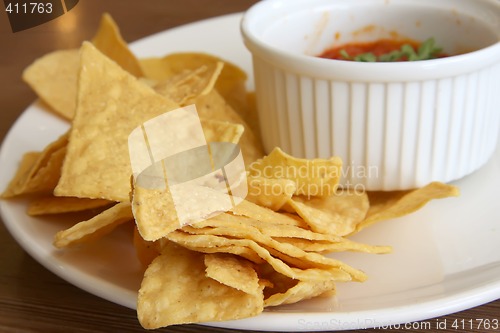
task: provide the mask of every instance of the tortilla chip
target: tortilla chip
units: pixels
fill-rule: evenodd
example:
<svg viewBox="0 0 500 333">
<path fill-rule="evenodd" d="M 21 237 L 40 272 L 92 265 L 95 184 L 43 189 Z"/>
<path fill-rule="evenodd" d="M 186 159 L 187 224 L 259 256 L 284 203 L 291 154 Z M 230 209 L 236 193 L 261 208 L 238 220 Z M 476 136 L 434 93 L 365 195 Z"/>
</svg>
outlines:
<svg viewBox="0 0 500 333">
<path fill-rule="evenodd" d="M 161 94 L 180 105 L 186 105 L 187 101 L 209 93 L 213 88 L 223 68 L 224 63 L 218 62 L 209 66 L 203 66 L 195 70 L 187 70 L 155 85 L 154 88 L 157 92 Z"/>
<path fill-rule="evenodd" d="M 280 242 L 252 227 L 245 228 L 225 227 L 218 227 L 214 228 L 217 234 L 233 239 L 251 240 L 264 247 L 276 257 L 291 265 L 302 269 L 321 268 L 332 272 L 333 277 L 337 277 L 335 269 L 339 268 L 343 271 L 349 273 L 354 280 L 365 280 L 366 276 L 362 273 L 335 259 L 325 257 L 316 253 L 306 252 L 290 244 Z M 211 218 L 217 220 L 221 215 Z"/>
<path fill-rule="evenodd" d="M 80 57 L 79 50 L 75 49 L 61 50 L 49 53 L 37 60 L 24 70 L 23 75 L 23 80 L 35 91 L 37 95 L 59 115 L 66 119 L 71 120 L 74 116 L 76 108 L 76 104 L 78 75 L 80 66 Z M 106 13 L 102 17 L 100 27 L 92 41 L 99 50 L 116 62 L 123 68 L 137 77 L 142 76 L 142 71 L 140 67 L 139 62 L 129 49 L 127 45 L 121 36 L 118 28 L 110 15 Z"/>
<path fill-rule="evenodd" d="M 334 194 L 337 189 L 338 184 L 341 173 L 342 162 L 340 158 L 334 157 L 327 159 L 300 159 L 284 153 L 280 148 L 275 148 L 270 154 L 255 162 L 250 167 L 250 176 L 274 179 L 288 179 L 294 181 L 297 187 L 295 195 L 304 195 L 308 197 L 315 196 L 328 196 Z"/>
<path fill-rule="evenodd" d="M 181 231 L 175 231 L 168 234 L 167 239 L 185 247 L 210 247 L 217 248 L 223 246 L 235 246 L 248 247 L 264 260 L 270 264 L 277 272 L 289 277 L 300 280 L 315 280 L 334 279 L 338 281 L 364 280 L 366 277 L 362 272 L 355 270 L 339 262 L 332 261 L 318 258 L 314 253 L 308 254 L 300 251 L 301 259 L 311 264 L 310 267 L 318 263 L 318 267 L 312 267 L 305 269 L 297 268 L 287 264 L 285 261 L 272 255 L 269 249 L 250 239 L 233 238 L 211 235 L 193 235 L 185 233 Z"/>
<path fill-rule="evenodd" d="M 105 200 L 69 197 L 55 197 L 50 195 L 32 199 L 29 203 L 27 213 L 31 216 L 36 216 L 54 214 L 59 214 L 75 212 L 79 212 L 92 209 L 104 207 L 113 203 L 111 201 Z"/>
<path fill-rule="evenodd" d="M 215 89 L 237 114 L 243 120 L 250 125 L 250 129 L 255 133 L 259 133 L 258 126 L 258 118 L 253 95 L 249 95 L 246 90 L 246 82 L 247 76 L 245 72 L 233 64 L 227 61 L 211 55 L 200 53 L 174 53 L 161 58 L 140 59 L 142 69 L 146 77 L 158 81 L 163 81 L 187 71 L 192 71 L 203 66 L 212 66 L 219 62 L 223 62 L 224 66 L 215 84 Z"/>
<path fill-rule="evenodd" d="M 24 193 L 29 178 L 32 170 L 34 166 L 41 156 L 41 152 L 26 152 L 23 156 L 19 165 L 17 172 L 11 180 L 7 187 L 2 194 L 0 198 L 11 198 Z"/>
<path fill-rule="evenodd" d="M 108 57 L 112 59 L 125 70 L 136 77 L 140 77 L 143 76 L 142 70 L 138 60 L 128 47 L 127 43 L 123 40 L 118 27 L 113 19 L 108 13 L 104 13 L 102 16 L 99 28 L 92 41 L 95 47 Z"/>
<path fill-rule="evenodd" d="M 202 126 L 205 137 L 207 143 L 214 142 L 222 142 L 239 143 L 240 139 L 244 132 L 244 128 L 242 125 L 238 124 L 215 120 L 201 119 Z"/>
<path fill-rule="evenodd" d="M 70 50 L 63 50 L 52 52 L 38 59 L 24 70 L 22 78 L 36 93 L 42 100 L 46 103 L 59 115 L 67 119 L 72 119 L 74 115 L 76 107 L 77 83 L 78 72 L 80 63 L 80 56 L 78 50 L 72 49 Z"/>
<path fill-rule="evenodd" d="M 272 238 L 278 242 L 290 244 L 305 251 L 322 253 L 350 251 L 381 254 L 391 252 L 391 247 L 387 246 L 375 246 L 355 242 L 339 236 L 317 233 L 291 225 L 273 224 L 267 222 L 263 222 L 242 216 L 236 216 L 229 214 L 220 214 L 216 218 L 212 218 L 205 221 L 195 223 L 190 226 L 183 226 L 182 231 L 193 234 L 202 235 L 230 236 L 234 233 L 230 230 L 243 230 L 256 229 L 261 233 Z"/>
<path fill-rule="evenodd" d="M 64 134 L 56 140 L 48 145 L 41 153 L 29 153 L 23 157 L 19 171 L 9 185 L 1 197 L 9 198 L 25 194 L 42 193 L 51 193 L 57 184 L 60 177 L 62 164 L 66 153 L 66 147 L 68 140 L 68 135 Z"/>
<path fill-rule="evenodd" d="M 56 186 L 60 178 L 62 165 L 66 154 L 66 147 L 61 147 L 51 153 L 49 157 L 43 165 L 42 158 L 38 161 L 42 162 L 33 168 L 31 176 L 27 182 L 23 193 L 51 193 Z M 46 153 L 42 152 L 42 157 Z"/>
<path fill-rule="evenodd" d="M 308 198 L 301 196 L 296 196 L 289 200 L 287 204 L 300 216 L 306 221 L 311 230 L 320 233 L 342 236 L 349 234 L 355 230 L 357 225 L 363 221 L 370 206 L 367 193 L 358 193 L 342 189 L 339 193 L 324 197 L 318 197 Z"/>
<path fill-rule="evenodd" d="M 262 207 L 266 207 L 272 210 L 277 211 L 281 209 L 292 197 L 296 190 L 296 184 L 294 181 L 287 179 L 274 179 L 262 177 L 248 177 L 248 193 L 245 199 Z"/>
<path fill-rule="evenodd" d="M 250 262 L 246 260 L 233 255 L 217 253 L 218 254 L 209 254 L 205 255 L 204 260 L 206 268 L 206 276 L 211 278 L 225 285 L 244 292 L 248 294 L 258 294 L 262 295 L 262 289 L 260 288 L 258 275 Z"/>
<path fill-rule="evenodd" d="M 155 241 L 167 235 L 171 232 L 180 228 L 181 226 L 175 209 L 175 205 L 169 189 L 166 185 L 164 189 L 150 189 L 135 185 L 133 191 L 132 208 L 138 230 L 143 239 L 150 241 Z"/>
<path fill-rule="evenodd" d="M 133 239 L 133 244 L 136 251 L 137 256 L 142 266 L 146 269 L 156 257 L 160 255 L 160 247 L 158 242 L 152 242 L 144 240 L 139 233 L 137 228 L 134 228 Z"/>
<path fill-rule="evenodd" d="M 246 73 L 237 66 L 223 59 L 208 54 L 200 53 L 173 53 L 161 58 L 148 58 L 140 60 L 141 67 L 146 77 L 159 81 L 163 81 L 186 70 L 194 70 L 203 66 L 212 66 L 219 62 L 224 62 L 224 67 L 216 84 L 215 87 L 230 104 L 238 109 L 238 106 L 246 102 L 241 102 L 244 98 L 241 96 L 245 93 L 245 82 L 247 78 Z"/>
<path fill-rule="evenodd" d="M 263 297 L 262 292 L 249 294 L 220 283 L 215 280 L 205 276 L 204 255 L 177 246 L 167 245 L 160 256 L 154 259 L 146 271 L 138 294 L 137 310 L 139 321 L 144 328 L 152 329 L 170 325 L 197 322 L 231 320 L 255 316 L 263 311 Z"/>
<path fill-rule="evenodd" d="M 292 304 L 304 300 L 319 296 L 327 292 L 331 295 L 331 294 L 335 292 L 335 282 L 332 280 L 325 280 L 321 281 L 300 281 L 294 286 L 290 288 L 284 293 L 277 293 L 264 300 L 265 307 L 275 306 L 287 304 Z"/>
<path fill-rule="evenodd" d="M 183 227 L 183 230 L 189 232 L 190 228 L 199 230 L 192 232 L 199 233 L 215 234 L 213 228 L 222 227 L 230 229 L 232 228 L 240 230 L 256 229 L 263 234 L 272 237 L 281 237 L 298 238 L 317 241 L 342 242 L 346 240 L 339 236 L 323 234 L 304 229 L 295 225 L 283 223 L 278 219 L 275 221 L 269 220 L 265 217 L 263 218 L 267 220 L 261 221 L 241 215 L 234 215 L 230 213 L 223 213 L 213 218 L 207 219 L 207 220 L 195 223 L 190 226 Z"/>
<path fill-rule="evenodd" d="M 34 166 L 33 173 L 39 172 L 42 168 L 46 167 L 49 162 L 52 158 L 52 155 L 56 152 L 66 147 L 68 143 L 68 133 L 65 133 L 49 144 L 42 150 L 42 153 L 39 159 Z"/>
<path fill-rule="evenodd" d="M 257 205 L 249 201 L 244 200 L 231 210 L 232 213 L 236 215 L 245 216 L 249 217 L 253 219 L 271 224 L 280 224 L 291 225 L 306 228 L 308 228 L 307 224 L 301 219 L 295 217 L 289 214 L 285 214 L 276 212 L 268 208 Z"/>
<path fill-rule="evenodd" d="M 55 235 L 54 242 L 54 246 L 58 248 L 63 248 L 99 239 L 108 234 L 112 231 L 119 225 L 132 220 L 133 216 L 130 207 L 130 203 L 119 203 L 89 220 L 80 222 L 68 229 L 59 232 Z"/>
<path fill-rule="evenodd" d="M 151 58 L 145 58 L 139 59 L 139 61 L 144 77 L 153 82 L 159 82 L 164 81 L 173 76 L 182 72 L 182 69 L 175 73 L 171 70 L 167 64 L 165 64 L 162 58 L 155 57 Z"/>
<path fill-rule="evenodd" d="M 234 153 L 234 144 L 227 149 L 212 145 L 193 148 L 142 167 L 140 171 L 134 171 L 134 188 L 132 194 L 132 206 L 137 225 L 140 233 L 145 240 L 154 241 L 164 236 L 182 226 L 199 220 L 198 217 L 207 218 L 215 212 L 222 212 L 232 208 L 237 193 L 240 189 L 237 181 L 237 177 L 245 174 L 244 167 L 225 168 L 225 174 L 220 170 L 215 170 L 215 165 L 224 164 L 229 155 Z M 243 126 L 214 120 L 202 120 L 200 130 L 204 142 L 213 143 L 219 143 L 226 142 L 237 143 L 243 131 Z M 232 198 L 229 198 L 227 184 L 224 180 L 233 180 L 231 186 Z M 163 155 L 157 152 L 151 154 L 153 160 L 160 159 Z M 154 135 L 148 135 L 148 143 L 151 147 L 151 140 L 157 140 Z M 149 162 L 149 156 L 141 159 Z M 179 155 L 184 159 L 179 162 Z M 168 183 L 172 181 L 172 188 Z M 241 181 L 246 186 L 247 182 Z M 183 154 L 187 152 L 193 155 Z M 166 127 L 161 125 L 162 130 Z"/>
<path fill-rule="evenodd" d="M 248 110 L 246 116 L 242 116 L 255 133 L 260 133 L 260 130 L 259 117 L 257 105 L 256 94 L 255 92 L 248 92 L 247 94 L 247 98 L 246 98 Z"/>
<path fill-rule="evenodd" d="M 282 243 L 287 243 L 299 248 L 304 251 L 321 253 L 342 252 L 348 251 L 351 252 L 358 252 L 376 254 L 386 254 L 392 252 L 392 247 L 388 246 L 372 245 L 355 242 L 344 238 L 343 241 L 339 242 L 311 240 L 303 238 L 283 237 L 274 237 L 274 239 Z"/>
<path fill-rule="evenodd" d="M 77 110 L 70 135 L 70 141 L 60 180 L 54 192 L 58 196 L 70 196 L 103 199 L 120 202 L 129 201 L 131 168 L 128 150 L 128 136 L 136 128 L 148 120 L 173 109 L 178 108 L 176 104 L 157 94 L 149 87 L 141 83 L 96 49 L 92 44 L 85 42 L 82 47 L 81 56 L 82 69 L 79 80 L 79 90 Z"/>
<path fill-rule="evenodd" d="M 212 90 L 208 94 L 199 96 L 186 102 L 188 104 L 194 103 L 196 105 L 199 116 L 203 119 L 211 119 L 244 125 L 244 132 L 240 140 L 239 145 L 243 154 L 244 160 L 247 167 L 254 161 L 260 158 L 264 155 L 262 144 L 259 138 L 246 123 L 224 99 L 216 90 Z"/>
<path fill-rule="evenodd" d="M 254 251 L 247 247 L 243 246 L 236 245 L 222 246 L 215 247 L 195 245 L 191 243 L 187 243 L 182 246 L 186 248 L 194 251 L 203 253 L 208 254 L 219 254 L 219 253 L 236 255 L 249 261 L 256 264 L 261 264 L 265 262 L 262 258 L 257 255 Z"/>
<path fill-rule="evenodd" d="M 430 201 L 434 199 L 440 199 L 459 195 L 459 190 L 457 187 L 437 182 L 433 182 L 423 187 L 418 189 L 406 191 L 380 192 L 368 192 L 370 207 L 364 220 L 356 226 L 356 230 L 352 233 L 356 233 L 369 226 L 380 221 L 387 220 L 403 216 L 414 212 L 422 207 Z"/>
<path fill-rule="evenodd" d="M 304 251 L 298 247 L 294 246 L 293 243 L 281 242 L 249 229 L 241 230 L 233 228 L 218 227 L 212 228 L 211 232 L 200 233 L 199 235 L 211 236 L 215 235 L 227 238 L 233 239 L 250 240 L 254 241 L 269 251 L 272 256 L 281 260 L 290 266 L 304 270 L 311 269 L 322 269 L 330 273 L 330 278 L 339 281 L 345 281 L 346 278 L 344 272 L 347 272 L 351 277 L 347 280 L 363 281 L 367 278 L 365 274 L 348 266 L 341 262 L 331 258 L 327 258 L 316 253 L 308 252 Z M 343 272 L 338 272 L 339 268 Z"/>
</svg>

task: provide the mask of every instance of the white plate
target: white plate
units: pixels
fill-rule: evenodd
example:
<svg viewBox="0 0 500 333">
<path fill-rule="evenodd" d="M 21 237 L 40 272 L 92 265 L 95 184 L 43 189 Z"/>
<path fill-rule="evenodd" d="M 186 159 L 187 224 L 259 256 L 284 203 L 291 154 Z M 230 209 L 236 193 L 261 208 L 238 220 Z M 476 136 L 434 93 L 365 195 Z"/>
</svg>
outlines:
<svg viewBox="0 0 500 333">
<path fill-rule="evenodd" d="M 456 182 L 462 192 L 461 197 L 434 201 L 412 216 L 385 222 L 370 228 L 354 238 L 373 244 L 385 244 L 394 246 L 394 253 L 380 256 L 356 253 L 343 253 L 337 256 L 348 263 L 367 272 L 370 279 L 364 283 L 349 283 L 338 285 L 338 297 L 312 300 L 270 310 L 255 318 L 212 324 L 217 326 L 242 329 L 304 331 L 366 328 L 426 319 L 470 308 L 500 298 L 500 210 L 498 206 L 498 190 L 500 186 L 500 148 L 489 163 L 475 174 Z M 9 231 L 24 249 L 44 266 L 71 283 L 93 294 L 130 308 L 135 308 L 136 295 L 142 275 L 132 247 L 129 234 L 123 229 L 91 246 L 79 250 L 57 251 L 51 246 L 53 235 L 67 226 L 69 222 L 29 217 L 25 214 L 26 202 L 22 200 L 0 201 L 2 217 Z M 240 14 L 235 14 L 191 24 L 154 35 L 133 44 L 132 49 L 140 56 L 159 56 L 172 51 L 203 51 L 221 56 L 243 67 L 247 72 L 251 73 L 251 58 L 240 40 L 239 29 Z M 4 141 L 0 155 L 0 189 L 3 190 L 14 173 L 23 153 L 30 150 L 39 150 L 68 128 L 68 124 L 45 111 L 35 103 L 26 110 L 14 125 Z"/>
</svg>

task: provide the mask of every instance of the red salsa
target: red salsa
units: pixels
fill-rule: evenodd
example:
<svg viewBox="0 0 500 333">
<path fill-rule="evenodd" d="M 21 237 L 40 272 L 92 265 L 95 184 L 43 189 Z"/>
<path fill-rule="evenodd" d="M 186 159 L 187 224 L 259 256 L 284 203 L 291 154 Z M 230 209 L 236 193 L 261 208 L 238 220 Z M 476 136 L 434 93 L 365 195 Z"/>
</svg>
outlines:
<svg viewBox="0 0 500 333">
<path fill-rule="evenodd" d="M 422 43 L 408 39 L 381 39 L 370 42 L 353 42 L 331 48 L 319 55 L 319 57 L 331 59 L 372 62 L 408 61 L 433 59 L 448 56 L 442 52 L 442 48 L 436 47 L 433 37 Z"/>
</svg>

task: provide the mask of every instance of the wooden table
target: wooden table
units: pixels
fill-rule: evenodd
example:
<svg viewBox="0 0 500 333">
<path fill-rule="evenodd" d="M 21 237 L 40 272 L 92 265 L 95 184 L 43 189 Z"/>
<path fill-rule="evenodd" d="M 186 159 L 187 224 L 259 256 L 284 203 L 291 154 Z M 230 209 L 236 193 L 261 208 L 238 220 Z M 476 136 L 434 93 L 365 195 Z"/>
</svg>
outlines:
<svg viewBox="0 0 500 333">
<path fill-rule="evenodd" d="M 130 42 L 159 31 L 206 18 L 246 10 L 255 0 L 150 0 L 146 1 L 118 0 L 83 0 L 71 11 L 72 19 L 68 14 L 48 23 L 22 32 L 12 33 L 5 12 L 0 15 L 0 139 L 3 139 L 12 124 L 28 105 L 37 97 L 21 80 L 22 70 L 36 58 L 55 49 L 78 47 L 82 41 L 91 38 L 97 28 L 101 13 L 107 11 L 115 18 L 126 40 Z M 82 291 L 51 273 L 27 255 L 8 233 L 0 222 L 0 332 L 135 332 L 144 331 L 137 321 L 135 311 L 119 306 Z M 492 320 L 500 320 L 500 299 L 483 306 L 440 318 L 440 321 L 448 320 L 448 332 L 457 331 L 450 327 L 453 320 L 466 320 L 480 318 Z M 234 332 L 230 330 L 213 328 L 196 325 L 183 325 L 160 330 L 164 332 Z M 416 332 L 422 330 L 408 328 L 407 332 Z M 368 330 L 363 332 L 379 332 L 382 330 Z M 474 330 L 480 332 L 485 330 Z"/>
</svg>

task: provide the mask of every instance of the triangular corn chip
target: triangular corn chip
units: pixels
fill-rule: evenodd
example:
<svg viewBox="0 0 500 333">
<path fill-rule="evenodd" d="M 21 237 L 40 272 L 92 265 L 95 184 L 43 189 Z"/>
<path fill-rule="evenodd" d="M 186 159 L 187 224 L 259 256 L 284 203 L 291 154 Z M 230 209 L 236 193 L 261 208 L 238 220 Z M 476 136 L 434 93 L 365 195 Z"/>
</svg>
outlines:
<svg viewBox="0 0 500 333">
<path fill-rule="evenodd" d="M 307 159 L 297 158 L 282 151 L 280 148 L 276 147 L 271 153 L 263 158 L 253 163 L 250 167 L 250 176 L 255 177 L 262 177 L 274 179 L 289 179 L 296 183 L 295 195 L 304 195 L 308 197 L 315 196 L 328 196 L 335 193 L 341 174 L 342 160 L 336 156 L 329 159 Z"/>
<path fill-rule="evenodd" d="M 64 118 L 69 119 L 73 118 L 76 106 L 77 86 L 77 81 L 80 59 L 78 50 L 74 49 L 63 50 L 52 52 L 38 59 L 23 71 L 23 80 L 30 85 L 30 86 L 42 100 L 46 103 L 58 114 Z"/>
<path fill-rule="evenodd" d="M 32 216 L 36 216 L 54 214 L 59 214 L 77 212 L 103 207 L 113 204 L 109 200 L 69 197 L 57 197 L 50 195 L 40 197 L 35 198 L 29 202 L 27 213 Z"/>
<path fill-rule="evenodd" d="M 358 193 L 353 191 L 343 190 L 338 193 L 328 196 L 307 198 L 303 196 L 295 196 L 286 203 L 290 207 L 300 216 L 304 219 L 312 230 L 319 233 L 341 236 L 349 234 L 356 229 L 356 226 L 364 219 L 369 207 L 368 195 L 364 192 Z"/>
<path fill-rule="evenodd" d="M 253 266 L 249 261 L 233 255 L 217 253 L 218 254 L 208 254 L 204 256 L 204 260 L 206 267 L 206 276 L 228 286 L 244 292 L 248 294 L 262 294 L 262 291 L 259 285 L 259 278 Z"/>
<path fill-rule="evenodd" d="M 178 108 L 176 104 L 161 96 L 142 83 L 96 49 L 92 44 L 85 42 L 81 50 L 81 71 L 79 79 L 78 100 L 77 110 L 70 135 L 70 141 L 60 180 L 54 192 L 58 196 L 71 196 L 102 199 L 113 201 L 129 201 L 131 168 L 128 150 L 128 136 L 134 129 L 148 120 L 173 109 Z"/>
<path fill-rule="evenodd" d="M 251 163 L 265 155 L 264 154 L 262 144 L 259 137 L 253 131 L 243 119 L 224 99 L 216 90 L 212 90 L 207 94 L 198 96 L 197 98 L 191 99 L 186 102 L 188 104 L 194 103 L 196 105 L 199 116 L 203 119 L 211 119 L 244 125 L 244 132 L 239 143 L 244 159 L 245 165 L 248 167 Z"/>
<path fill-rule="evenodd" d="M 356 229 L 353 233 L 358 232 L 371 225 L 378 222 L 404 216 L 416 211 L 432 200 L 450 197 L 459 195 L 459 189 L 454 186 L 445 184 L 438 182 L 433 182 L 419 189 L 404 191 L 380 192 L 368 192 L 370 204 L 370 208 L 367 213 L 365 219 L 357 225 Z"/>
<path fill-rule="evenodd" d="M 155 85 L 154 88 L 157 92 L 163 95 L 181 105 L 185 105 L 188 100 L 207 94 L 214 89 L 214 86 L 223 68 L 224 64 L 223 62 L 218 62 L 209 66 L 203 66 L 195 70 L 187 70 Z"/>
<path fill-rule="evenodd" d="M 0 197 L 5 199 L 14 197 L 23 193 L 24 193 L 26 188 L 28 184 L 27 182 L 30 177 L 31 172 L 35 164 L 41 155 L 41 152 L 28 152 L 23 155 L 21 160 L 17 171 Z"/>
<path fill-rule="evenodd" d="M 89 220 L 80 222 L 70 228 L 57 233 L 54 239 L 54 246 L 58 248 L 66 247 L 98 239 L 109 233 L 119 225 L 126 222 L 131 221 L 133 217 L 129 203 L 119 203 L 114 206 L 97 215 Z"/>
<path fill-rule="evenodd" d="M 278 293 L 274 294 L 266 299 L 264 303 L 265 307 L 296 303 L 297 302 L 319 296 L 327 292 L 331 294 L 335 292 L 335 281 L 329 280 L 322 281 L 300 281 L 294 286 L 290 288 L 284 293 Z"/>
<path fill-rule="evenodd" d="M 296 184 L 294 181 L 287 179 L 276 179 L 261 177 L 247 177 L 248 185 L 248 194 L 245 200 L 247 200 L 263 207 L 266 207 L 272 210 L 277 211 L 281 209 L 292 197 L 296 190 Z"/>
<path fill-rule="evenodd" d="M 24 156 L 19 170 L 14 178 L 11 182 L 6 190 L 1 196 L 5 198 L 13 197 L 25 194 L 40 193 L 51 193 L 57 184 L 60 177 L 62 164 L 65 157 L 68 140 L 68 135 L 64 134 L 46 147 L 39 153 L 29 153 Z"/>
<path fill-rule="evenodd" d="M 170 325 L 187 323 L 211 321 L 219 321 L 244 318 L 254 316 L 263 311 L 263 292 L 250 294 L 225 285 L 205 275 L 204 255 L 173 245 L 168 245 L 163 249 L 163 253 L 153 261 L 146 271 L 139 292 L 137 307 L 138 318 L 143 328 L 152 329 Z"/>
<path fill-rule="evenodd" d="M 69 119 L 73 119 L 76 108 L 77 86 L 78 76 L 80 65 L 80 57 L 78 49 L 70 49 L 52 52 L 38 59 L 23 71 L 23 78 L 44 102 L 48 104 L 55 112 L 64 118 Z M 128 72 L 137 77 L 142 76 L 142 71 L 138 61 L 130 50 L 120 34 L 118 27 L 109 14 L 105 13 L 102 17 L 100 27 L 92 41 L 98 49 L 120 65 Z"/>
<path fill-rule="evenodd" d="M 145 76 L 156 81 L 163 81 L 181 73 L 187 70 L 194 70 L 203 66 L 212 66 L 219 62 L 224 62 L 224 67 L 215 85 L 216 89 L 233 108 L 240 110 L 245 108 L 246 100 L 245 93 L 246 95 L 245 82 L 247 78 L 246 73 L 237 66 L 227 61 L 209 54 L 199 53 L 173 53 L 161 58 L 148 58 L 140 60 L 140 64 Z"/>
<path fill-rule="evenodd" d="M 143 74 L 138 60 L 128 47 L 127 43 L 123 39 L 116 23 L 108 13 L 104 13 L 101 19 L 100 26 L 97 33 L 92 40 L 92 42 L 103 54 L 112 59 L 117 63 L 125 70 L 137 77 L 141 77 Z"/>
</svg>

